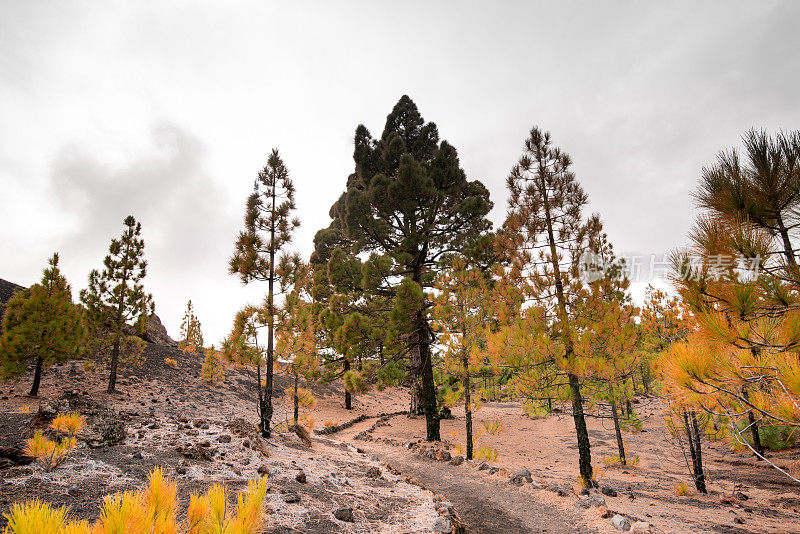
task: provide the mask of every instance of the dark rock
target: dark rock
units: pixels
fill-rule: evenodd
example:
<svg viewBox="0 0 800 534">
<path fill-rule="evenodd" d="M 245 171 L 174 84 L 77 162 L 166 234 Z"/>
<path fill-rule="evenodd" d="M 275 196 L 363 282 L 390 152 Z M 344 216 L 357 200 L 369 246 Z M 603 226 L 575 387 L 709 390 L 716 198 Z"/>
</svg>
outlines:
<svg viewBox="0 0 800 534">
<path fill-rule="evenodd" d="M 67 494 L 72 497 L 78 497 L 81 493 L 77 485 L 71 485 L 67 490 Z"/>
<path fill-rule="evenodd" d="M 458 466 L 464 463 L 464 457 L 460 455 L 456 455 L 458 456 L 453 457 L 451 461 L 450 462 L 451 465 Z"/>
<path fill-rule="evenodd" d="M 257 470 L 258 474 L 263 475 L 269 475 L 270 473 L 270 469 L 268 465 L 264 464 L 260 465 Z"/>
<path fill-rule="evenodd" d="M 141 451 L 137 451 L 133 453 L 132 457 L 135 459 L 143 459 L 143 455 Z"/>
<path fill-rule="evenodd" d="M 617 492 L 612 488 L 608 486 L 602 486 L 600 490 L 601 493 L 606 496 L 613 497 L 617 497 Z"/>
<path fill-rule="evenodd" d="M 290 492 L 286 494 L 285 494 L 283 498 L 284 502 L 291 504 L 294 503 L 298 503 L 302 500 L 299 494 L 295 492 Z"/>
<path fill-rule="evenodd" d="M 370 467 L 367 472 L 366 476 L 373 479 L 377 479 L 382 477 L 381 471 L 379 468 L 375 467 Z"/>
<path fill-rule="evenodd" d="M 301 470 L 295 477 L 295 479 L 297 482 L 305 484 L 307 481 L 307 477 L 304 471 Z"/>
<path fill-rule="evenodd" d="M 522 469 L 510 477 L 510 483 L 517 485 L 522 485 L 526 482 L 531 483 L 532 481 L 532 477 L 530 471 L 527 469 Z"/>
<path fill-rule="evenodd" d="M 445 406 L 443 406 L 440 411 L 439 414 L 439 419 L 454 419 L 454 417 L 449 407 Z"/>
<path fill-rule="evenodd" d="M 565 485 L 554 485 L 549 488 L 550 490 L 558 495 L 563 497 L 568 495 L 570 494 L 570 490 L 569 486 Z"/>
<path fill-rule="evenodd" d="M 216 439 L 221 443 L 230 443 L 232 439 L 232 437 L 228 434 L 222 434 Z"/>
<path fill-rule="evenodd" d="M 179 475 L 185 475 L 187 472 L 187 468 L 181 465 L 179 465 L 175 467 L 175 472 Z"/>
<path fill-rule="evenodd" d="M 354 522 L 353 512 L 353 508 L 339 508 L 333 512 L 333 515 L 337 520 L 345 522 Z"/>
<path fill-rule="evenodd" d="M 739 500 L 742 501 L 746 501 L 749 499 L 748 495 L 747 495 L 742 492 L 737 492 L 733 495 Z"/>
<path fill-rule="evenodd" d="M 490 467 L 484 462 L 479 465 L 478 470 L 488 470 Z"/>
</svg>

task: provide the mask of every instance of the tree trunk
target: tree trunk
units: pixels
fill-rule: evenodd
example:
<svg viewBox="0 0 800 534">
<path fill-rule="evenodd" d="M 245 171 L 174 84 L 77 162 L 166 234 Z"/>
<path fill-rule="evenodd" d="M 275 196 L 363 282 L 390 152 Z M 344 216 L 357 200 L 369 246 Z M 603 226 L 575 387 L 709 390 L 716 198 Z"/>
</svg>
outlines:
<svg viewBox="0 0 800 534">
<path fill-rule="evenodd" d="M 270 228 L 269 270 L 268 291 L 268 329 L 267 360 L 264 398 L 262 402 L 261 419 L 261 433 L 263 437 L 268 438 L 271 436 L 271 421 L 273 413 L 273 406 L 272 402 L 273 388 L 274 362 L 274 292 L 275 270 L 274 262 L 275 258 L 275 223 L 274 216 Z M 271 213 L 274 214 L 276 205 L 276 188 L 273 184 L 271 193 L 272 201 L 272 209 Z"/>
<path fill-rule="evenodd" d="M 755 418 L 754 411 L 755 410 L 751 409 L 748 412 L 748 422 L 750 427 L 753 444 L 753 447 L 757 453 L 756 458 L 761 459 L 759 455 L 763 456 L 764 453 L 764 449 L 760 439 L 758 423 Z M 746 385 L 742 387 L 742 396 L 746 402 L 749 400 L 747 388 Z"/>
<path fill-rule="evenodd" d="M 352 396 L 349 390 L 345 389 L 345 408 L 348 410 L 352 410 Z M 343 369 L 345 373 L 350 370 L 350 361 L 345 358 L 343 361 Z"/>
<path fill-rule="evenodd" d="M 299 411 L 299 405 L 298 386 L 299 378 L 298 374 L 295 374 L 294 379 L 293 402 L 293 417 L 294 425 L 298 427 Z"/>
<path fill-rule="evenodd" d="M 422 393 L 423 407 L 426 419 L 426 441 L 440 441 L 440 426 L 439 415 L 437 409 L 436 393 L 432 365 L 432 358 L 427 331 L 427 322 L 420 311 L 417 315 L 416 342 L 419 348 L 420 358 L 420 367 L 419 371 Z"/>
<path fill-rule="evenodd" d="M 466 458 L 469 460 L 473 459 L 473 438 L 472 434 L 473 426 L 471 404 L 471 387 L 469 371 L 469 363 L 467 357 L 463 357 L 462 361 L 463 365 L 463 380 L 465 404 L 466 436 Z"/>
<path fill-rule="evenodd" d="M 619 422 L 618 411 L 616 405 L 612 400 L 611 405 L 612 416 L 614 424 L 617 443 L 618 447 L 620 463 L 622 465 L 626 465 L 626 458 L 624 446 Z"/>
<path fill-rule="evenodd" d="M 780 236 L 781 236 L 784 248 L 784 256 L 786 257 L 787 263 L 793 273 L 796 273 L 798 267 L 793 247 L 790 240 L 789 232 L 784 223 L 780 211 L 776 215 L 776 220 Z"/>
<path fill-rule="evenodd" d="M 558 307 L 558 320 L 560 333 L 563 340 L 565 351 L 564 359 L 568 360 L 573 354 L 573 343 L 570 331 L 566 300 L 551 216 L 550 203 L 547 193 L 547 186 L 545 177 L 546 169 L 540 168 L 540 186 L 542 195 L 548 242 L 550 251 L 550 259 L 553 271 L 553 277 Z M 580 475 L 586 487 L 593 487 L 597 485 L 592 476 L 593 472 L 591 461 L 590 443 L 584 415 L 579 380 L 577 376 L 570 372 L 568 375 L 572 399 L 573 416 L 577 437 L 579 453 L 579 465 Z"/>
<path fill-rule="evenodd" d="M 633 416 L 633 412 L 632 405 L 630 399 L 626 399 L 626 413 L 628 417 L 632 417 Z"/>
<path fill-rule="evenodd" d="M 115 336 L 112 352 L 109 381 L 107 391 L 109 393 L 114 393 L 116 384 L 118 363 L 120 348 L 120 340 L 121 332 L 119 328 L 118 329 Z"/>
<path fill-rule="evenodd" d="M 37 397 L 40 384 L 44 358 L 39 356 L 36 361 L 33 383 L 30 391 L 29 396 L 33 397 Z"/>
<path fill-rule="evenodd" d="M 684 410 L 683 416 L 692 463 L 693 477 L 697 491 L 701 493 L 707 493 L 705 481 L 705 477 L 702 464 L 702 457 L 701 444 L 698 425 L 696 415 L 693 411 L 688 412 Z"/>
</svg>

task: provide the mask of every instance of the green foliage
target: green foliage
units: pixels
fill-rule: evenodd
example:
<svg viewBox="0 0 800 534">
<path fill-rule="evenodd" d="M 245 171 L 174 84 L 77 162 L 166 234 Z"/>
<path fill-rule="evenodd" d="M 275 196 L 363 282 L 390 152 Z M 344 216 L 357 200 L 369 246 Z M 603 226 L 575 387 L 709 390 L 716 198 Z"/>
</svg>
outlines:
<svg viewBox="0 0 800 534">
<path fill-rule="evenodd" d="M 141 225 L 131 215 L 124 220 L 124 229 L 121 237 L 112 239 L 109 249 L 109 253 L 104 260 L 103 271 L 91 270 L 87 289 L 81 291 L 81 300 L 86 307 L 96 351 L 106 355 L 110 347 L 110 371 L 108 391 L 112 393 L 115 389 L 117 369 L 121 364 L 135 362 L 145 345 L 124 334 L 123 327 L 135 321 L 140 332 L 144 330 L 148 315 L 153 313 L 154 306 L 152 296 L 144 291 L 142 282 L 146 275 L 147 263 L 144 259 L 144 242 L 141 238 Z"/>
<path fill-rule="evenodd" d="M 7 304 L 3 321 L 2 339 L 0 337 L 0 376 L 6 378 L 23 375 L 29 361 L 42 358 L 42 365 L 37 367 L 37 373 L 41 372 L 41 367 L 48 367 L 54 363 L 63 361 L 80 356 L 85 351 L 86 331 L 81 311 L 73 302 L 70 286 L 58 268 L 58 254 L 54 254 L 49 261 L 49 267 L 44 270 L 41 282 L 26 290 L 17 291 Z M 30 394 L 37 395 L 39 375 L 34 377 L 34 388 Z"/>
<path fill-rule="evenodd" d="M 346 390 L 352 393 L 366 393 L 368 390 L 368 384 L 360 372 L 356 370 L 349 370 L 344 373 L 342 377 Z"/>
<path fill-rule="evenodd" d="M 201 369 L 201 379 L 212 384 L 219 382 L 224 382 L 225 378 L 224 370 L 224 366 L 221 353 L 215 349 L 213 345 L 210 348 L 205 350 L 205 355 Z"/>
<path fill-rule="evenodd" d="M 759 437 L 761 444 L 765 449 L 773 451 L 780 451 L 796 447 L 798 442 L 798 427 L 779 424 L 761 424 L 758 428 Z M 749 429 L 745 430 L 749 424 L 746 420 L 741 420 L 736 423 L 741 437 L 745 439 L 750 446 L 753 446 L 752 436 Z"/>
<path fill-rule="evenodd" d="M 377 384 L 377 388 L 381 390 L 387 387 L 394 386 L 406 377 L 407 373 L 401 364 L 395 361 L 391 361 L 382 366 L 378 367 L 376 372 Z"/>
<path fill-rule="evenodd" d="M 423 291 L 432 286 L 435 274 L 446 254 L 464 252 L 489 229 L 491 223 L 485 218 L 492 206 L 487 189 L 479 181 L 468 181 L 459 163 L 456 150 L 446 141 L 440 141 L 436 124 L 425 122 L 413 101 L 404 95 L 388 115 L 382 135 L 376 140 L 362 124 L 355 131 L 354 172 L 348 179 L 346 189 L 331 209 L 332 221 L 329 227 L 317 233 L 313 261 L 321 265 L 329 264 L 329 283 L 340 292 L 349 293 L 348 304 L 376 296 L 389 301 L 381 309 L 393 309 L 393 330 L 398 352 L 409 355 L 410 366 L 419 387 L 413 387 L 425 409 L 430 439 L 438 439 L 434 385 L 432 377 L 431 335 Z M 355 268 L 365 253 L 372 254 L 361 270 Z"/>
</svg>

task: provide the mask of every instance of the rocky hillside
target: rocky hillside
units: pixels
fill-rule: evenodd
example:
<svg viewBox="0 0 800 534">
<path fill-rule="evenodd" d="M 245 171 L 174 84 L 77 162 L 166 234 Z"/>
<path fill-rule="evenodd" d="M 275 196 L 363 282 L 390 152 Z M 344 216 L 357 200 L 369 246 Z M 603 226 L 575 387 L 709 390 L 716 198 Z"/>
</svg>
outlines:
<svg viewBox="0 0 800 534">
<path fill-rule="evenodd" d="M 152 467 L 161 466 L 179 482 L 179 498 L 186 505 L 190 492 L 203 490 L 211 483 L 220 482 L 237 491 L 258 474 L 269 474 L 270 488 L 266 512 L 270 514 L 268 532 L 411 532 L 452 531 L 453 507 L 437 504 L 433 494 L 411 483 L 351 445 L 315 436 L 309 448 L 295 433 L 279 432 L 271 440 L 262 440 L 256 431 L 253 395 L 255 383 L 251 373 L 238 369 L 226 369 L 227 379 L 223 385 L 211 386 L 199 381 L 200 355 L 186 354 L 164 341 L 146 344 L 144 365 L 123 372 L 118 383 L 120 393 L 110 395 L 104 392 L 105 372 L 87 373 L 79 360 L 46 369 L 39 399 L 24 396 L 30 377 L 0 385 L 0 513 L 6 513 L 13 502 L 38 497 L 68 507 L 76 518 L 96 519 L 103 495 L 141 486 Z M 77 448 L 64 463 L 49 473 L 22 455 L 23 442 L 38 429 L 45 429 L 56 413 L 79 412 L 88 418 L 88 426 Z M 276 402 L 281 405 L 285 377 L 278 377 Z M 176 367 L 165 363 L 167 358 L 175 360 Z"/>
</svg>

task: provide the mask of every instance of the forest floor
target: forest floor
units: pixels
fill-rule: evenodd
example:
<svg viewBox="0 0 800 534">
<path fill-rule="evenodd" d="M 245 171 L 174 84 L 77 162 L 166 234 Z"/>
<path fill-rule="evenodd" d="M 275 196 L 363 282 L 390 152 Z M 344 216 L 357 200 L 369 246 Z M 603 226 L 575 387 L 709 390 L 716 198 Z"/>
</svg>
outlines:
<svg viewBox="0 0 800 534">
<path fill-rule="evenodd" d="M 216 481 L 238 490 L 260 471 L 270 471 L 269 532 L 446 532 L 461 520 L 469 532 L 618 532 L 610 523 L 611 512 L 651 524 L 655 532 L 800 532 L 800 488 L 773 469 L 719 443 L 705 443 L 704 456 L 710 481 L 708 495 L 676 496 L 674 486 L 681 481 L 691 485 L 678 444 L 670 440 L 664 423 L 664 405 L 656 398 L 640 397 L 635 407 L 644 421 L 644 432 L 625 434 L 629 457 L 639 456 L 639 464 L 625 468 L 602 468 L 602 457 L 617 453 L 613 429 L 607 419 L 588 418 L 594 464 L 600 484 L 616 490 L 616 497 L 595 493 L 588 500 L 578 495 L 577 450 L 571 416 L 559 414 L 534 421 L 523 414 L 518 402 L 485 402 L 475 417 L 477 429 L 483 421 L 499 420 L 504 428 L 496 435 L 481 435 L 477 445 L 494 447 L 499 458 L 480 469 L 482 461 L 466 461 L 458 466 L 440 459 L 457 456 L 456 444 L 463 443 L 464 412 L 455 408 L 454 419 L 442 421 L 442 442 L 433 450 L 415 443 L 424 439 L 425 418 L 405 415 L 380 416 L 408 409 L 408 389 L 391 388 L 356 397 L 352 411 L 343 408 L 343 391 L 338 385 L 312 387 L 318 403 L 309 412 L 314 418 L 316 431 L 323 431 L 326 422 L 341 424 L 363 415 L 367 418 L 333 434 L 314 435 L 311 449 L 292 433 L 278 432 L 259 448 L 252 424 L 256 422 L 253 373 L 229 368 L 224 385 L 208 386 L 199 380 L 200 357 L 166 347 L 148 344 L 145 364 L 122 374 L 117 395 L 104 393 L 105 373 L 86 373 L 80 361 L 46 369 L 39 398 L 26 397 L 31 377 L 0 383 L 0 450 L 18 445 L 36 427 L 37 409 L 59 403 L 61 411 L 78 409 L 95 418 L 110 416 L 125 428 L 125 437 L 115 443 L 94 442 L 77 450 L 56 470 L 48 474 L 31 465 L 0 465 L 0 513 L 7 513 L 12 502 L 38 497 L 69 506 L 74 517 L 96 519 L 102 495 L 143 485 L 148 471 L 158 464 L 179 481 L 179 497 L 185 505 L 190 491 L 201 491 Z M 290 380 L 280 375 L 276 380 L 276 420 L 287 419 L 291 406 L 283 392 Z M 509 478 L 524 467 L 532 474 L 532 483 L 512 484 Z M 334 509 L 353 508 L 354 522 L 340 521 L 333 516 Z M 797 450 L 774 455 L 773 460 L 785 463 L 798 458 Z M 177 369 L 163 363 L 167 357 L 177 360 Z M 307 481 L 297 481 L 302 470 Z M 551 490 L 556 485 L 563 496 Z"/>
</svg>

